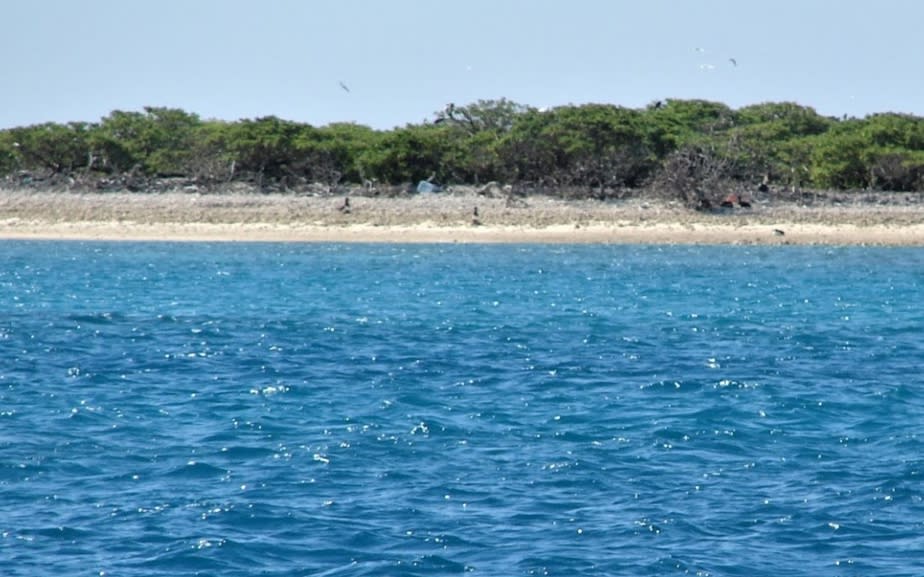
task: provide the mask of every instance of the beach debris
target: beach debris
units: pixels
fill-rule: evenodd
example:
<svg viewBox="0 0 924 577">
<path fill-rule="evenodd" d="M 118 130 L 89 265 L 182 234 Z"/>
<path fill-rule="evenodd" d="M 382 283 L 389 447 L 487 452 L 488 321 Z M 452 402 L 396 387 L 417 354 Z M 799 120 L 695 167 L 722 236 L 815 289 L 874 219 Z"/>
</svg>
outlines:
<svg viewBox="0 0 924 577">
<path fill-rule="evenodd" d="M 779 236 L 784 236 L 785 234 L 785 232 L 783 230 L 779 229 L 773 229 L 773 231 L 774 235 Z"/>
<path fill-rule="evenodd" d="M 510 208 L 527 208 L 529 205 L 527 201 L 523 198 L 511 194 L 506 197 L 505 202 L 505 207 Z"/>
<path fill-rule="evenodd" d="M 370 179 L 363 179 L 363 187 L 367 194 L 374 195 L 379 195 L 378 185 L 378 181 L 375 177 Z"/>
<path fill-rule="evenodd" d="M 500 198 L 509 193 L 508 189 L 511 185 L 502 186 L 496 181 L 490 181 L 476 191 L 479 196 L 483 196 L 491 198 Z"/>
<path fill-rule="evenodd" d="M 525 198 L 525 194 L 514 190 L 513 186 L 508 184 L 503 187 L 506 196 L 505 205 L 508 208 L 525 208 L 529 206 Z"/>
<path fill-rule="evenodd" d="M 437 183 L 431 182 L 429 178 L 428 180 L 420 180 L 416 189 L 418 193 L 426 193 L 441 192 L 443 191 L 443 187 Z"/>
</svg>

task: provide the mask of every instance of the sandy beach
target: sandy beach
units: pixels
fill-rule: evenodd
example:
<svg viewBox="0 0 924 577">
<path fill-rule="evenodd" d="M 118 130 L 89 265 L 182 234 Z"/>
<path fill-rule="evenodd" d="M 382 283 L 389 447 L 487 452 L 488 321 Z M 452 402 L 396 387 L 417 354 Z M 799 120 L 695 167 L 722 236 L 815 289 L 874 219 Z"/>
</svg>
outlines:
<svg viewBox="0 0 924 577">
<path fill-rule="evenodd" d="M 0 239 L 227 241 L 492 243 L 650 243 L 673 244 L 788 244 L 924 246 L 924 205 L 903 195 L 898 201 L 858 201 L 803 205 L 792 203 L 755 202 L 753 207 L 717 213 L 696 212 L 670 202 L 633 199 L 620 201 L 569 201 L 547 197 L 529 197 L 510 204 L 507 199 L 481 196 L 473 192 L 431 193 L 396 197 L 350 196 L 350 212 L 341 211 L 344 196 L 242 193 L 205 194 L 197 192 L 137 193 L 99 193 L 15 191 L 0 190 Z"/>
</svg>

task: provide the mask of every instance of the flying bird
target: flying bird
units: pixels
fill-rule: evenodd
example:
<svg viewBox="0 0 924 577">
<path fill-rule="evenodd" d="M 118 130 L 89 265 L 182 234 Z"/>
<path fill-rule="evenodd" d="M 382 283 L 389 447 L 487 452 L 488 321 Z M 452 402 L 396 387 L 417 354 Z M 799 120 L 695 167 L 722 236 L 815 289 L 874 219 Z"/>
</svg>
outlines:
<svg viewBox="0 0 924 577">
<path fill-rule="evenodd" d="M 339 84 L 339 85 L 345 92 L 349 93 L 351 92 L 349 88 L 344 82 L 340 81 Z"/>
<path fill-rule="evenodd" d="M 737 62 L 735 58 L 729 58 L 729 62 L 735 67 L 737 67 Z"/>
</svg>

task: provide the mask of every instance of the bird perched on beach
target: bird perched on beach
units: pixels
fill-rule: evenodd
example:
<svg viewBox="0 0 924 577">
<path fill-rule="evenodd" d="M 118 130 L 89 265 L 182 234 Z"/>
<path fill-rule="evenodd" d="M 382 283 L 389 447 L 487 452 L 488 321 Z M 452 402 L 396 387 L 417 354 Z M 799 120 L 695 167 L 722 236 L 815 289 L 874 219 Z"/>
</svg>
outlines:
<svg viewBox="0 0 924 577">
<path fill-rule="evenodd" d="M 349 197 L 345 197 L 344 200 L 343 204 L 339 207 L 338 208 L 339 211 L 345 214 L 349 214 L 351 212 L 351 208 L 350 201 Z"/>
<path fill-rule="evenodd" d="M 479 218 L 479 213 L 478 208 L 476 205 L 473 209 L 472 223 L 475 227 L 481 224 L 481 222 Z"/>
<path fill-rule="evenodd" d="M 784 236 L 785 234 L 785 232 L 783 230 L 779 229 L 773 229 L 773 231 L 774 235 L 779 236 Z"/>
</svg>

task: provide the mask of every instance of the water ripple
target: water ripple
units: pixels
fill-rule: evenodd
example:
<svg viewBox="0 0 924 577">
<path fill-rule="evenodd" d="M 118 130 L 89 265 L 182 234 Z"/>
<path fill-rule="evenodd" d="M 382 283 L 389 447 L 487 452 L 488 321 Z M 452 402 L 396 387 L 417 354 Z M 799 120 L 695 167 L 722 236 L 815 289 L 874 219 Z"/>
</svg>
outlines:
<svg viewBox="0 0 924 577">
<path fill-rule="evenodd" d="M 6 575 L 442 575 L 761 574 L 916 575 L 924 528 L 921 345 L 923 316 L 915 305 L 923 280 L 924 251 L 914 250 L 711 247 L 216 245 L 9 242 L 0 245 L 6 267 L 0 276 L 0 441 L 0 553 Z"/>
</svg>

